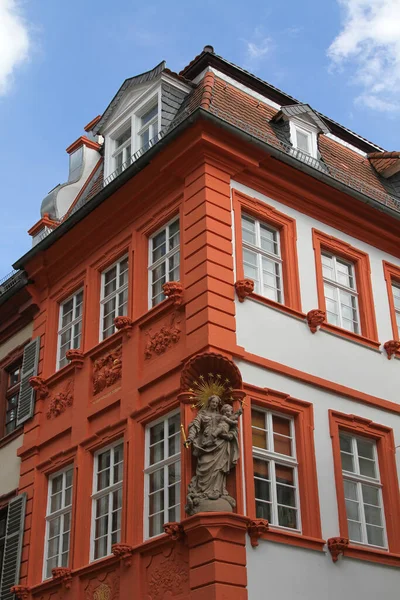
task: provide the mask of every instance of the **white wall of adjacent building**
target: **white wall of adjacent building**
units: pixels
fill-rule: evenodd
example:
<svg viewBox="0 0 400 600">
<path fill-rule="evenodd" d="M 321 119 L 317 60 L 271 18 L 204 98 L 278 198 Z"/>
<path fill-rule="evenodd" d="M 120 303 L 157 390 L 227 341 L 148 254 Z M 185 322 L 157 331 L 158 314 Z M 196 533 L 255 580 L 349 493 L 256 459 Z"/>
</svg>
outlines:
<svg viewBox="0 0 400 600">
<path fill-rule="evenodd" d="M 236 302 L 237 336 L 237 343 L 247 351 L 299 370 L 360 391 L 395 402 L 399 399 L 400 370 L 398 360 L 387 360 L 386 353 L 326 331 L 319 330 L 315 335 L 311 333 L 306 322 L 251 299 L 247 299 L 244 303 Z M 387 261 L 400 266 L 400 260 L 370 245 L 363 242 L 239 183 L 232 181 L 232 187 L 271 206 L 296 220 L 298 262 L 303 314 L 318 307 L 317 289 L 315 267 L 315 255 L 312 242 L 312 227 L 341 240 L 368 254 L 371 266 L 371 276 L 379 340 L 383 343 L 393 338 L 387 290 L 382 261 Z"/>
</svg>

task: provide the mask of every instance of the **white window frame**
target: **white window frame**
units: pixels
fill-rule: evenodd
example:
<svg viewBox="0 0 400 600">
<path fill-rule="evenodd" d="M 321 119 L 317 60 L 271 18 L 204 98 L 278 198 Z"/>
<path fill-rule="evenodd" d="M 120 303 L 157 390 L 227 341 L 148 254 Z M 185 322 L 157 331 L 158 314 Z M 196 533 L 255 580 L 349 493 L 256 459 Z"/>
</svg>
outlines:
<svg viewBox="0 0 400 600">
<path fill-rule="evenodd" d="M 49 579 L 53 576 L 47 576 L 48 549 L 50 522 L 56 518 L 60 517 L 61 520 L 59 538 L 60 539 L 57 563 L 57 567 L 61 567 L 62 543 L 64 519 L 66 514 L 70 513 L 69 547 L 68 550 L 68 565 L 70 560 L 72 523 L 72 511 L 74 491 L 74 466 L 71 464 L 63 469 L 50 475 L 48 479 L 48 488 L 46 512 L 46 517 L 45 540 L 44 549 L 43 572 L 42 576 L 43 580 Z M 52 481 L 61 475 L 62 475 L 62 503 L 61 508 L 50 514 L 51 502 Z M 71 502 L 72 503 L 65 507 L 66 474 L 72 470 Z"/>
<path fill-rule="evenodd" d="M 130 119 L 121 126 L 110 136 L 110 140 L 112 140 L 112 144 L 113 148 L 112 155 L 113 172 L 117 171 L 118 168 L 121 172 L 127 168 L 131 162 L 131 157 L 133 153 L 132 143 L 133 135 L 132 123 L 132 119 Z M 119 146 L 116 145 L 117 141 L 130 127 L 131 134 L 129 138 Z M 117 166 L 117 157 L 122 153 L 122 163 L 120 167 Z M 129 145 L 130 151 L 128 154 L 127 149 Z"/>
<path fill-rule="evenodd" d="M 292 144 L 294 150 L 302 153 L 316 159 L 318 158 L 317 129 L 302 121 L 296 120 L 290 120 L 290 136 Z M 309 153 L 303 150 L 298 147 L 297 138 L 297 133 L 298 131 L 302 133 L 308 137 L 309 141 L 310 152 Z"/>
<path fill-rule="evenodd" d="M 129 293 L 129 261 L 128 254 L 125 254 L 101 272 L 101 283 L 100 306 L 100 317 L 99 340 L 102 341 L 107 338 L 104 337 L 105 330 L 103 329 L 104 311 L 105 304 L 114 297 L 117 298 L 114 318 L 117 316 L 126 316 L 128 311 Z M 105 288 L 105 276 L 109 271 L 115 267 L 117 267 L 116 274 L 117 283 L 120 276 L 120 265 L 126 258 L 128 261 L 127 278 L 127 282 L 120 287 L 117 287 L 115 291 L 111 292 L 108 296 L 104 296 Z M 128 290 L 128 293 L 126 305 L 126 311 L 120 314 L 119 312 L 118 299 L 119 295 L 126 290 Z M 114 325 L 114 334 L 116 330 Z"/>
<path fill-rule="evenodd" d="M 400 338 L 400 307 L 396 307 L 396 303 L 395 298 L 396 298 L 394 290 L 398 290 L 400 296 L 400 284 L 395 281 L 392 280 L 391 283 L 392 290 L 393 304 L 395 314 L 395 318 L 397 326 L 399 338 Z"/>
<path fill-rule="evenodd" d="M 257 255 L 257 269 L 260 289 L 258 293 L 264 297 L 268 297 L 264 295 L 264 288 L 263 271 L 262 258 L 264 257 L 273 262 L 278 266 L 278 277 L 280 285 L 280 289 L 276 288 L 278 300 L 272 300 L 277 302 L 280 304 L 284 304 L 283 265 L 281 249 L 281 231 L 275 227 L 271 226 L 268 222 L 258 219 L 250 214 L 243 212 L 241 215 L 242 249 L 242 254 L 243 266 L 244 268 L 244 249 L 251 251 Z M 261 247 L 261 225 L 276 235 L 276 241 L 278 250 L 278 254 L 271 253 Z M 243 217 L 251 220 L 255 223 L 256 237 L 256 245 L 251 244 L 243 239 Z"/>
<path fill-rule="evenodd" d="M 265 414 L 265 429 L 267 432 L 267 443 L 268 449 L 262 449 L 252 445 L 252 457 L 269 463 L 270 469 L 271 510 L 271 519 L 270 526 L 277 529 L 294 532 L 301 533 L 301 510 L 299 492 L 299 483 L 297 454 L 294 418 L 288 415 L 271 410 L 265 409 L 253 404 L 250 409 Z M 275 468 L 276 464 L 293 468 L 296 506 L 287 508 L 296 509 L 297 519 L 297 528 L 292 528 L 279 525 L 277 493 L 277 487 Z M 273 445 L 273 416 L 286 419 L 290 422 L 290 435 L 292 442 L 292 457 L 270 450 Z M 262 430 L 252 425 L 252 431 L 255 429 Z M 255 502 L 258 500 L 255 495 Z"/>
<path fill-rule="evenodd" d="M 338 308 L 338 315 L 339 324 L 338 326 L 347 331 L 350 331 L 357 334 L 361 334 L 361 327 L 359 307 L 359 295 L 357 289 L 357 282 L 355 264 L 352 262 L 334 254 L 332 252 L 321 250 L 321 263 L 323 284 L 329 285 L 331 288 L 335 288 L 336 301 Z M 340 296 L 340 291 L 342 291 L 349 294 L 355 298 L 356 312 L 357 319 L 356 323 L 357 327 L 353 330 L 343 326 L 342 307 Z M 337 261 L 342 262 L 350 267 L 350 274 L 354 282 L 354 288 L 352 288 L 342 284 L 338 281 L 337 268 Z M 329 279 L 328 277 L 324 276 L 322 258 L 324 255 L 332 259 L 335 278 L 335 280 Z M 328 311 L 326 311 L 328 324 L 330 322 L 328 318 Z M 324 290 L 324 297 L 326 303 L 325 288 Z"/>
<path fill-rule="evenodd" d="M 153 539 L 164 532 L 150 537 L 149 530 L 149 520 L 151 515 L 149 513 L 149 489 L 150 475 L 154 472 L 164 469 L 164 523 L 169 521 L 168 513 L 170 509 L 179 506 L 180 514 L 182 514 L 182 507 L 181 503 L 182 489 L 181 485 L 182 481 L 182 472 L 180 481 L 175 483 L 180 483 L 180 491 L 179 504 L 169 507 L 168 491 L 169 487 L 168 480 L 168 467 L 172 464 L 180 462 L 180 468 L 182 467 L 181 452 L 181 447 L 178 453 L 170 457 L 168 455 L 168 443 L 169 439 L 168 432 L 168 420 L 180 414 L 180 410 L 176 410 L 152 422 L 147 425 L 145 431 L 145 467 L 144 471 L 145 477 L 144 494 L 145 492 L 144 505 L 144 539 Z M 163 421 L 164 423 L 164 459 L 155 463 L 150 466 L 150 429 Z M 180 443 L 180 430 L 178 434 Z"/>
<path fill-rule="evenodd" d="M 93 469 L 92 500 L 90 547 L 90 562 L 95 562 L 104 558 L 112 554 L 112 495 L 114 491 L 122 490 L 121 514 L 121 534 L 122 531 L 123 491 L 125 460 L 125 447 L 123 438 L 118 441 L 102 448 L 95 452 L 94 457 Z M 95 542 L 96 520 L 96 501 L 105 496 L 109 497 L 107 541 L 107 554 L 101 557 L 95 558 Z M 113 481 L 111 485 L 98 491 L 97 488 L 98 462 L 99 456 L 103 453 L 111 450 L 112 461 L 110 461 L 110 473 Z M 114 453 L 115 448 L 122 445 L 123 449 L 122 467 L 123 472 L 121 481 L 114 483 L 113 479 Z M 120 541 L 114 543 L 119 543 Z"/>
<path fill-rule="evenodd" d="M 357 484 L 357 500 L 359 508 L 359 512 L 361 528 L 362 541 L 351 540 L 349 535 L 351 543 L 380 549 L 383 550 L 388 550 L 387 532 L 386 528 L 385 513 L 382 494 L 382 485 L 380 477 L 379 464 L 376 441 L 370 438 L 356 435 L 340 430 L 339 433 L 339 440 L 341 435 L 345 436 L 351 439 L 352 449 L 355 471 L 353 472 L 344 470 L 342 465 L 342 473 L 343 481 L 347 480 Z M 385 545 L 381 546 L 372 544 L 368 542 L 364 504 L 361 484 L 365 484 L 378 489 L 379 499 L 382 518 L 383 540 Z M 376 478 L 369 477 L 361 474 L 359 470 L 359 458 L 357 444 L 357 439 L 373 443 L 374 461 L 376 472 Z M 347 522 L 353 519 L 348 519 L 346 509 L 346 514 Z"/>
<path fill-rule="evenodd" d="M 152 135 L 149 134 L 149 148 L 158 141 L 152 141 L 159 133 L 161 129 L 161 100 L 159 94 L 156 94 L 151 97 L 135 111 L 135 115 L 134 115 L 136 135 L 135 140 L 135 151 L 139 151 L 143 147 L 141 143 L 141 137 L 146 130 L 149 128 Z M 157 113 L 149 122 L 142 126 L 141 121 L 142 117 L 149 112 L 157 106 Z M 157 121 L 157 127 L 155 131 L 154 125 Z"/>
<path fill-rule="evenodd" d="M 149 309 L 153 307 L 152 284 L 152 271 L 163 263 L 166 263 L 165 276 L 165 283 L 170 281 L 169 266 L 168 267 L 169 259 L 178 252 L 180 253 L 181 243 L 181 221 L 179 214 L 161 227 L 149 237 L 148 244 L 148 305 Z M 179 223 L 179 244 L 175 246 L 172 250 L 167 250 L 166 254 L 161 257 L 152 264 L 153 239 L 164 230 L 166 231 L 166 248 L 169 248 L 169 232 L 170 226 L 174 224 L 177 220 Z M 179 273 L 181 269 L 181 256 L 179 262 Z M 180 272 L 179 277 L 178 282 L 180 279 Z M 159 304 L 163 301 L 161 300 L 158 304 Z"/>
<path fill-rule="evenodd" d="M 84 295 L 84 288 L 80 288 L 63 301 L 59 303 L 59 317 L 58 324 L 57 345 L 56 371 L 63 367 L 60 364 L 61 360 L 60 356 L 61 348 L 61 338 L 62 334 L 69 329 L 73 329 L 80 321 L 81 323 L 80 342 L 79 349 L 82 345 L 83 325 Z M 62 328 L 62 307 L 73 298 L 73 316 L 76 312 L 76 298 L 79 293 L 82 293 L 81 313 L 79 317 L 73 318 L 71 322 L 67 325 Z M 71 343 L 73 340 L 73 336 L 71 336 Z M 69 349 L 73 348 L 75 347 L 71 345 Z"/>
</svg>

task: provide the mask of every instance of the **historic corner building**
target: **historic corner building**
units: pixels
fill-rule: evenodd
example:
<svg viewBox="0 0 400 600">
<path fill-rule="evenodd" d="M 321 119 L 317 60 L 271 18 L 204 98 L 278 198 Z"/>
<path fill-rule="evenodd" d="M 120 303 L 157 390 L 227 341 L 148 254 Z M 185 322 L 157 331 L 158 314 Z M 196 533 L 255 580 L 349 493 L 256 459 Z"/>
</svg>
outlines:
<svg viewBox="0 0 400 600">
<path fill-rule="evenodd" d="M 400 502 L 398 482 L 400 435 L 400 153 L 386 151 L 219 56 L 208 46 L 178 74 L 164 65 L 124 81 L 104 113 L 85 126 L 85 133 L 69 146 L 69 180 L 53 189 L 42 202 L 40 220 L 31 227 L 32 249 L 14 264 L 14 273 L 0 281 L 1 438 L 0 443 L 0 598 L 32 600 L 163 600 L 261 600 L 271 596 L 282 600 L 348 597 L 365 600 L 396 598 L 400 583 Z"/>
</svg>

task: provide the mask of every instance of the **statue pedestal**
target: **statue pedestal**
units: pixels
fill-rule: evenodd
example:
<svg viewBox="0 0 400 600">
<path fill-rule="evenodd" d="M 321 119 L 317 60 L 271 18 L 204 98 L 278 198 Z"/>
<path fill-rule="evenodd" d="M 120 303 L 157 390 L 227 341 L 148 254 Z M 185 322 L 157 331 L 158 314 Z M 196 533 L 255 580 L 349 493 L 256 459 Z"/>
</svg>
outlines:
<svg viewBox="0 0 400 600">
<path fill-rule="evenodd" d="M 193 514 L 203 513 L 218 512 L 228 512 L 232 513 L 233 509 L 232 504 L 225 497 L 221 497 L 215 500 L 206 498 L 201 500 L 194 510 Z M 230 499 L 233 503 L 235 502 L 233 498 Z"/>
<path fill-rule="evenodd" d="M 247 526 L 249 521 L 247 517 L 229 512 L 202 512 L 194 515 L 182 521 L 183 529 L 187 537 L 190 556 L 189 562 L 190 566 L 189 580 L 191 600 L 223 600 L 230 598 L 237 600 L 247 600 L 246 540 Z"/>
</svg>

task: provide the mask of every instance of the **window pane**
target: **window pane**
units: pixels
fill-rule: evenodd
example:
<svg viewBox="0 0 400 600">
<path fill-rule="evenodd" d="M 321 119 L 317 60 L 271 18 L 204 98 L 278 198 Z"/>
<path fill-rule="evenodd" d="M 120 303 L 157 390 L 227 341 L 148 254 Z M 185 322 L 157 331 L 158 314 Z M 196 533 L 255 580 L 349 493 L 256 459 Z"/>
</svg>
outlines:
<svg viewBox="0 0 400 600">
<path fill-rule="evenodd" d="M 152 493 L 163 488 L 164 486 L 164 470 L 163 468 L 161 469 L 156 471 L 150 474 L 149 478 L 150 486 L 149 484 L 149 489 L 150 493 Z"/>
<path fill-rule="evenodd" d="M 349 539 L 353 541 L 360 542 L 362 541 L 361 532 L 361 524 L 357 522 L 352 521 L 348 521 L 348 523 Z"/>
<path fill-rule="evenodd" d="M 278 239 L 278 232 L 275 231 L 268 228 L 264 225 L 260 223 L 260 236 L 261 248 L 266 251 L 272 254 L 279 256 Z"/>
<path fill-rule="evenodd" d="M 368 543 L 371 544 L 382 547 L 385 546 L 384 539 L 384 535 L 383 528 L 376 527 L 369 525 L 367 525 L 366 530 L 367 528 L 367 533 Z"/>
<path fill-rule="evenodd" d="M 253 245 L 256 245 L 256 230 L 255 221 L 249 217 L 242 215 L 242 236 L 243 242 L 247 242 Z"/>
<path fill-rule="evenodd" d="M 271 500 L 270 493 L 270 484 L 268 481 L 257 479 L 255 479 L 255 496 L 257 499 L 261 499 L 266 501 L 270 501 Z"/>
<path fill-rule="evenodd" d="M 145 113 L 141 118 L 141 122 L 142 126 L 149 122 L 151 120 L 158 115 L 158 105 L 155 105 L 155 106 Z"/>
<path fill-rule="evenodd" d="M 277 498 L 278 504 L 283 504 L 283 505 L 295 507 L 296 506 L 295 489 L 291 487 L 285 486 L 277 483 Z"/>
<path fill-rule="evenodd" d="M 343 471 L 354 472 L 354 465 L 353 456 L 345 453 L 341 451 L 341 457 L 342 467 Z"/>
<path fill-rule="evenodd" d="M 358 500 L 357 488 L 357 484 L 354 482 L 344 479 L 344 490 L 345 498 L 347 499 L 354 500 Z"/>
<path fill-rule="evenodd" d="M 270 523 L 271 521 L 271 504 L 258 501 L 256 501 L 256 514 L 257 518 L 267 519 Z"/>
<path fill-rule="evenodd" d="M 371 504 L 369 505 L 379 506 L 380 502 L 379 489 L 375 487 L 363 484 L 362 487 L 363 499 L 364 503 Z"/>
<path fill-rule="evenodd" d="M 278 522 L 280 526 L 291 528 L 297 528 L 297 511 L 291 508 L 280 506 L 278 506 Z"/>
<path fill-rule="evenodd" d="M 381 509 L 378 507 L 371 506 L 367 505 L 364 505 L 364 510 L 366 523 L 369 524 L 373 525 L 382 526 L 382 520 Z"/>
<path fill-rule="evenodd" d="M 253 463 L 254 465 L 254 476 L 261 479 L 269 479 L 269 462 L 264 460 L 254 459 Z"/>
<path fill-rule="evenodd" d="M 290 485 L 294 485 L 294 469 L 291 467 L 283 466 L 285 465 L 276 464 L 276 479 L 277 483 L 284 483 Z"/>
<path fill-rule="evenodd" d="M 358 437 L 356 441 L 357 445 L 357 450 L 360 457 L 361 457 L 367 458 L 375 460 L 374 450 L 374 446 L 375 446 L 374 442 L 368 440 L 358 439 Z"/>
<path fill-rule="evenodd" d="M 374 478 L 376 477 L 376 473 L 375 464 L 374 462 L 367 459 L 361 458 L 359 458 L 359 463 L 360 473 L 365 476 L 369 477 Z"/>
<path fill-rule="evenodd" d="M 150 537 L 163 533 L 164 513 L 162 512 L 158 514 L 150 517 L 149 522 L 149 533 Z"/>
<path fill-rule="evenodd" d="M 299 130 L 300 129 L 296 129 L 297 147 L 300 150 L 308 154 L 310 154 L 311 153 L 310 148 L 310 134 L 307 133 Z"/>
<path fill-rule="evenodd" d="M 359 513 L 359 506 L 358 502 L 353 501 L 349 500 L 346 500 L 346 508 L 347 518 L 352 520 L 359 521 L 360 518 Z"/>
<path fill-rule="evenodd" d="M 252 427 L 253 425 L 252 434 L 252 440 L 253 446 L 260 448 L 267 449 L 267 433 L 265 430 L 265 413 L 256 410 L 252 410 Z"/>
</svg>

